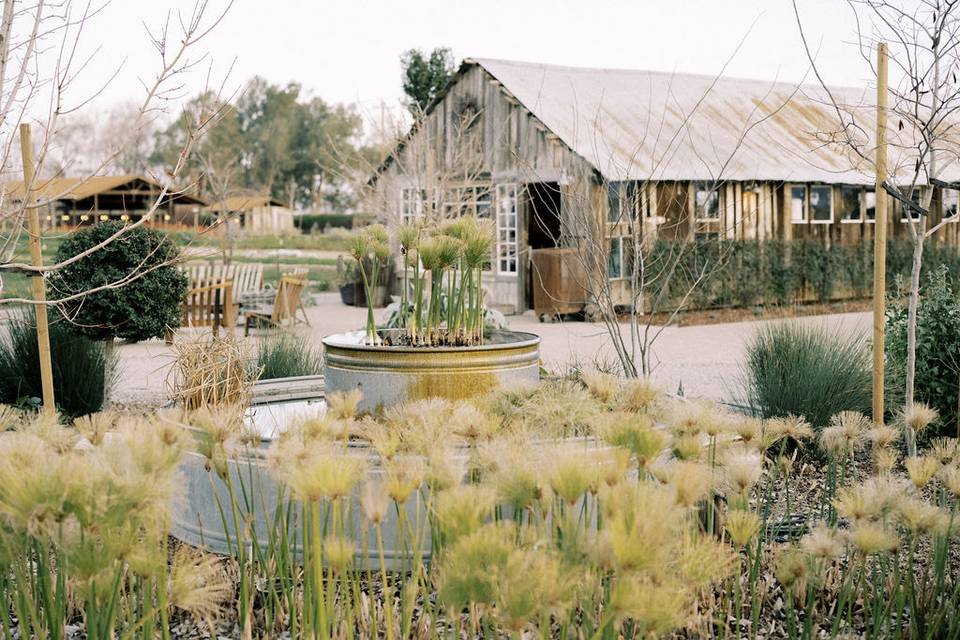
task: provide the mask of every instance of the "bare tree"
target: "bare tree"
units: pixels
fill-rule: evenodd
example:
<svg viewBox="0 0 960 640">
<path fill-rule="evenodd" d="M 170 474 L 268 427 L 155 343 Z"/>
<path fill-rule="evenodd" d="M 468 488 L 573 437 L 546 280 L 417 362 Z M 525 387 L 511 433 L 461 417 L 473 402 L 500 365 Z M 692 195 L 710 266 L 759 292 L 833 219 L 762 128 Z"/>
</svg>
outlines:
<svg viewBox="0 0 960 640">
<path fill-rule="evenodd" d="M 93 58 L 80 58 L 79 45 L 86 29 L 95 18 L 98 10 L 87 4 L 78 9 L 68 0 L 53 5 L 43 0 L 28 3 L 4 0 L 0 26 L 0 166 L 8 176 L 19 161 L 12 153 L 18 147 L 16 131 L 20 122 L 31 121 L 39 126 L 33 174 L 41 177 L 56 149 L 64 121 L 90 103 L 117 74 L 105 78 L 100 90 L 91 95 L 74 97 L 70 91 L 78 76 L 87 70 Z M 198 46 L 221 21 L 232 1 L 225 0 L 222 6 L 212 10 L 208 0 L 198 0 L 190 12 L 172 15 L 155 31 L 147 31 L 147 37 L 158 55 L 158 68 L 152 78 L 141 79 L 143 99 L 125 114 L 126 134 L 108 142 L 108 151 L 84 173 L 79 185 L 124 158 L 126 153 L 142 144 L 146 132 L 168 103 L 182 99 L 191 73 L 202 71 L 208 88 L 211 83 L 209 62 Z M 26 214 L 30 207 L 40 207 L 67 194 L 45 194 L 43 200 L 27 206 L 25 198 L 15 199 L 9 192 L 0 194 L 0 273 L 15 273 L 44 277 L 99 250 L 134 228 L 151 222 L 161 204 L 178 193 L 174 188 L 198 139 L 218 121 L 220 107 L 196 114 L 176 162 L 158 177 L 163 185 L 146 214 L 88 250 L 58 263 L 39 267 L 14 260 L 15 247 L 25 231 Z M 135 271 L 118 281 L 101 286 L 95 290 L 119 287 L 144 275 Z M 45 304 L 60 304 L 94 293 L 91 289 Z M 2 303 L 37 303 L 27 298 L 5 298 Z M 224 92 L 223 83 L 212 90 Z M 28 183 L 23 189 L 32 189 L 37 185 Z"/>
<path fill-rule="evenodd" d="M 931 223 L 935 189 L 960 189 L 958 166 L 960 143 L 957 128 L 960 105 L 960 84 L 956 81 L 960 60 L 960 3 L 956 0 L 922 0 L 911 2 L 893 2 L 886 0 L 847 0 L 857 24 L 856 43 L 868 69 L 876 78 L 876 66 L 873 58 L 877 43 L 887 42 L 893 71 L 889 85 L 888 128 L 888 180 L 883 187 L 904 215 L 913 245 L 913 258 L 908 293 L 907 348 L 904 399 L 906 408 L 913 404 L 915 395 L 917 312 L 920 294 L 920 280 L 925 242 L 946 226 L 958 222 L 960 213 L 955 211 Z M 876 141 L 870 133 L 875 130 L 875 107 L 871 104 L 849 104 L 826 85 L 806 38 L 798 6 L 794 0 L 794 11 L 806 52 L 826 96 L 825 100 L 835 111 L 840 125 L 837 129 L 819 132 L 826 143 L 845 145 L 854 161 L 872 167 Z M 908 426 L 905 431 L 908 449 L 911 455 L 915 452 L 915 435 Z M 944 181 L 939 178 L 948 173 L 954 181 Z"/>
</svg>

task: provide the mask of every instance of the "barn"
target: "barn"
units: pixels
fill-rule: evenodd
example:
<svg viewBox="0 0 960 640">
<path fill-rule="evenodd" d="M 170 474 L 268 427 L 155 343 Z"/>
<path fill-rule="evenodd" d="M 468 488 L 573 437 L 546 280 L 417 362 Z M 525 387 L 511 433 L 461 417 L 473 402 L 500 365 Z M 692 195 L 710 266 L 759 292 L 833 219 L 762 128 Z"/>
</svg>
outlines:
<svg viewBox="0 0 960 640">
<path fill-rule="evenodd" d="M 859 129 L 869 136 L 875 129 L 872 88 L 831 88 L 832 103 L 821 87 L 700 75 L 630 70 L 581 68 L 491 59 L 466 59 L 448 85 L 371 177 L 370 206 L 389 226 L 424 217 L 445 218 L 470 213 L 493 218 L 496 225 L 496 244 L 487 281 L 495 305 L 516 313 L 531 308 L 534 278 L 530 257 L 532 250 L 581 244 L 589 236 L 604 255 L 600 261 L 615 292 L 622 281 L 622 299 L 628 299 L 629 246 L 635 237 L 695 241 L 707 239 L 763 240 L 815 239 L 827 244 L 867 242 L 873 238 L 875 197 L 872 167 L 835 141 L 840 122 L 834 103 L 859 117 Z M 907 237 L 909 224 L 896 200 L 890 197 L 888 238 Z M 934 193 L 932 222 L 957 211 L 957 191 Z M 941 229 L 938 240 L 957 243 L 957 224 Z"/>
</svg>

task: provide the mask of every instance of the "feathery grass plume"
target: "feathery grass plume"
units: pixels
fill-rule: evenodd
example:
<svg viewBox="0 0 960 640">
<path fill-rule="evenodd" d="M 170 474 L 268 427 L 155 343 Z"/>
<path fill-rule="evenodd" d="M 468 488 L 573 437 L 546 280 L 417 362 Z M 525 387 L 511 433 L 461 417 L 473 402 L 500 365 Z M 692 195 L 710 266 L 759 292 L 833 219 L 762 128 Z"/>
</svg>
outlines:
<svg viewBox="0 0 960 640">
<path fill-rule="evenodd" d="M 454 404 L 449 418 L 455 434 L 473 442 L 478 440 L 492 438 L 498 431 L 501 424 L 492 416 L 488 415 L 472 404 L 465 402 L 459 402 Z"/>
<path fill-rule="evenodd" d="M 363 439 L 368 441 L 373 449 L 385 460 L 391 459 L 405 450 L 401 431 L 390 427 L 369 417 L 365 417 L 356 425 L 357 433 Z"/>
<path fill-rule="evenodd" d="M 696 400 L 690 401 L 675 401 L 669 404 L 666 410 L 665 420 L 673 432 L 681 436 L 698 435 L 707 431 L 716 419 L 717 407 L 711 402 Z"/>
<path fill-rule="evenodd" d="M 850 531 L 850 540 L 858 552 L 864 556 L 870 556 L 887 553 L 891 553 L 899 547 L 899 539 L 895 533 L 885 528 L 879 523 L 864 521 L 856 524 Z"/>
<path fill-rule="evenodd" d="M 759 516 L 755 513 L 751 511 L 738 509 L 729 511 L 724 519 L 724 527 L 732 543 L 737 546 L 742 547 L 750 543 L 759 533 L 761 522 Z"/>
<path fill-rule="evenodd" d="M 958 439 L 949 437 L 940 437 L 935 439 L 931 442 L 929 454 L 936 459 L 943 465 L 948 465 L 956 460 L 958 452 Z"/>
<path fill-rule="evenodd" d="M 404 261 L 405 267 L 411 267 L 417 264 L 418 255 L 417 254 L 420 237 L 420 228 L 414 224 L 404 224 L 398 228 L 397 235 Z"/>
<path fill-rule="evenodd" d="M 600 548 L 608 555 L 614 567 L 622 571 L 645 571 L 658 576 L 669 574 L 669 567 L 676 557 L 676 546 L 681 542 L 676 533 L 689 527 L 685 509 L 676 503 L 673 489 L 648 483 L 629 484 L 604 491 L 600 500 L 605 512 L 605 527 L 599 534 Z"/>
<path fill-rule="evenodd" d="M 774 560 L 774 575 L 779 583 L 786 589 L 792 589 L 795 594 L 801 594 L 805 591 L 810 571 L 809 558 L 806 553 L 795 547 L 787 547 L 777 554 Z"/>
<path fill-rule="evenodd" d="M 603 449 L 596 451 L 593 457 L 597 474 L 597 489 L 603 485 L 610 487 L 617 485 L 625 479 L 630 468 L 632 455 L 629 450 L 620 447 L 611 449 Z"/>
<path fill-rule="evenodd" d="M 927 502 L 920 498 L 911 496 L 904 496 L 898 502 L 896 508 L 897 517 L 901 524 L 917 535 L 936 535 L 946 533 L 950 522 L 949 516 L 940 508 Z"/>
<path fill-rule="evenodd" d="M 914 433 L 918 434 L 922 432 L 930 425 L 938 420 L 939 414 L 937 410 L 921 402 L 914 402 L 903 410 L 899 417 L 901 424 L 913 430 Z"/>
<path fill-rule="evenodd" d="M 796 444 L 800 445 L 813 438 L 814 432 L 808 421 L 802 417 L 790 414 L 784 417 L 771 418 L 767 423 L 766 429 L 784 438 L 788 438 Z"/>
<path fill-rule="evenodd" d="M 759 453 L 745 449 L 731 449 L 724 453 L 721 460 L 724 477 L 728 486 L 739 496 L 744 497 L 750 492 L 763 474 L 763 459 Z"/>
<path fill-rule="evenodd" d="M 800 539 L 799 547 L 813 558 L 820 560 L 830 560 L 842 556 L 845 549 L 843 540 L 836 529 L 823 525 L 819 525 Z"/>
<path fill-rule="evenodd" d="M 710 468 L 696 462 L 680 461 L 670 465 L 668 484 L 674 489 L 676 503 L 685 508 L 691 508 L 708 496 L 716 484 L 716 480 Z"/>
<path fill-rule="evenodd" d="M 179 546 L 174 554 L 168 578 L 168 596 L 170 605 L 188 613 L 211 628 L 213 623 L 219 616 L 224 606 L 234 594 L 234 585 L 220 566 L 220 560 L 216 556 L 203 554 L 186 546 Z"/>
<path fill-rule="evenodd" d="M 16 428 L 21 424 L 25 417 L 25 412 L 10 405 L 0 404 L 0 433 L 12 430 Z"/>
<path fill-rule="evenodd" d="M 820 434 L 819 443 L 822 450 L 831 458 L 836 459 L 852 456 L 862 442 L 862 438 L 857 434 L 839 425 L 831 425 L 823 429 Z"/>
<path fill-rule="evenodd" d="M 427 468 L 425 478 L 426 485 L 433 491 L 442 491 L 458 485 L 462 482 L 468 470 L 468 462 L 461 452 L 451 448 L 439 448 L 429 454 L 427 461 Z"/>
<path fill-rule="evenodd" d="M 673 582 L 656 583 L 646 576 L 628 574 L 619 577 L 612 586 L 609 601 L 610 611 L 619 622 L 628 619 L 633 621 L 638 637 L 660 637 L 682 626 L 690 618 L 693 595 L 681 585 Z"/>
<path fill-rule="evenodd" d="M 353 423 L 347 419 L 339 419 L 334 412 L 323 412 L 311 417 L 293 418 L 290 425 L 287 429 L 287 434 L 292 435 L 296 434 L 305 441 L 316 440 L 347 440 L 355 431 Z"/>
<path fill-rule="evenodd" d="M 960 497 L 960 468 L 953 466 L 945 466 L 941 468 L 939 476 L 947 490 L 956 498 Z"/>
<path fill-rule="evenodd" d="M 508 425 L 521 426 L 530 433 L 542 438 L 589 435 L 591 420 L 600 410 L 600 406 L 590 393 L 579 384 L 569 381 L 562 381 L 555 384 L 541 386 L 532 394 L 522 401 L 516 409 L 505 416 L 505 421 Z"/>
<path fill-rule="evenodd" d="M 498 573 L 496 580 L 496 614 L 506 629 L 515 634 L 522 632 L 530 622 L 545 614 L 557 614 L 571 605 L 574 589 L 574 584 L 568 571 L 553 553 L 540 550 L 524 549 L 515 549 L 509 555 L 502 571 Z"/>
<path fill-rule="evenodd" d="M 920 489 L 927 485 L 940 469 L 941 465 L 938 459 L 932 456 L 915 456 L 905 460 L 904 465 L 911 481 L 916 488 Z"/>
<path fill-rule="evenodd" d="M 729 577 L 736 571 L 738 557 L 735 551 L 725 544 L 711 536 L 698 533 L 690 533 L 684 536 L 679 555 L 678 567 L 680 575 L 695 588 L 703 588 Z"/>
<path fill-rule="evenodd" d="M 647 415 L 617 411 L 598 414 L 592 421 L 594 431 L 604 440 L 613 446 L 620 447 L 632 453 L 636 458 L 640 466 L 645 468 L 664 451 L 668 438 L 667 434 L 655 427 L 651 418 Z"/>
<path fill-rule="evenodd" d="M 86 415 L 75 419 L 73 422 L 74 427 L 91 446 L 99 446 L 103 443 L 105 435 L 113 428 L 119 417 L 117 412 L 108 410 Z"/>
<path fill-rule="evenodd" d="M 839 491 L 834 503 L 839 515 L 853 522 L 858 522 L 880 518 L 891 512 L 901 498 L 908 490 L 908 486 L 901 481 L 887 476 L 876 476 L 856 485 L 844 487 Z"/>
<path fill-rule="evenodd" d="M 897 442 L 900 437 L 900 431 L 893 427 L 885 425 L 875 425 L 866 432 L 866 436 L 873 448 L 885 448 L 890 446 Z"/>
<path fill-rule="evenodd" d="M 42 440 L 57 453 L 64 453 L 72 450 L 76 447 L 81 435 L 74 429 L 67 428 L 60 424 L 58 417 L 51 413 L 39 413 L 21 427 L 22 431 L 36 436 Z"/>
<path fill-rule="evenodd" d="M 320 441 L 303 442 L 295 438 L 281 437 L 268 453 L 268 458 L 274 475 L 289 488 L 297 499 L 306 502 L 313 502 L 323 499 L 335 500 L 348 495 L 361 478 L 366 467 L 366 461 L 363 457 L 348 452 L 344 446 L 338 444 Z"/>
<path fill-rule="evenodd" d="M 531 459 L 529 455 L 503 441 L 499 441 L 496 445 L 484 450 L 482 457 L 487 460 L 486 464 L 490 470 L 489 482 L 495 489 L 500 500 L 517 510 L 524 510 L 549 495 L 548 482 L 541 470 L 542 462 L 536 458 Z M 489 460 L 496 459 L 496 466 L 491 469 Z"/>
<path fill-rule="evenodd" d="M 598 371 L 591 371 L 587 370 L 580 373 L 580 379 L 595 399 L 604 404 L 609 404 L 620 390 L 620 385 L 619 378 L 611 374 Z"/>
<path fill-rule="evenodd" d="M 446 446 L 454 431 L 450 418 L 453 405 L 450 401 L 440 398 L 430 398 L 401 404 L 387 409 L 385 424 L 388 429 L 396 430 L 408 452 L 427 455 L 438 447 Z"/>
<path fill-rule="evenodd" d="M 352 565 L 354 557 L 354 545 L 352 541 L 341 535 L 336 535 L 330 534 L 323 539 L 322 547 L 325 561 L 333 572 L 341 573 L 347 570 Z"/>
<path fill-rule="evenodd" d="M 183 419 L 188 425 L 199 432 L 195 443 L 197 452 L 206 458 L 205 464 L 208 470 L 212 469 L 222 478 L 226 477 L 229 458 L 242 448 L 242 444 L 245 440 L 246 430 L 243 420 L 243 408 L 233 405 L 207 405 L 187 413 Z"/>
<path fill-rule="evenodd" d="M 651 412 L 663 395 L 662 390 L 646 378 L 623 379 L 619 392 L 616 397 L 615 404 L 621 410 L 638 413 L 644 413 Z"/>
<path fill-rule="evenodd" d="M 477 604 L 494 605 L 496 601 L 496 576 L 502 572 L 514 548 L 514 533 L 511 527 L 503 524 L 487 524 L 470 534 L 462 537 L 446 549 L 439 564 L 437 588 L 438 597 L 449 611 L 459 612 L 470 605 Z"/>
<path fill-rule="evenodd" d="M 462 537 L 473 533 L 481 527 L 492 514 L 497 501 L 495 492 L 492 488 L 481 485 L 459 485 L 440 492 L 435 496 L 434 509 L 437 521 L 445 544 L 452 544 Z"/>
<path fill-rule="evenodd" d="M 694 461 L 699 459 L 703 450 L 703 446 L 702 436 L 698 434 L 691 434 L 674 437 L 671 443 L 671 449 L 674 456 L 680 460 L 690 461 Z"/>
<path fill-rule="evenodd" d="M 365 518 L 371 523 L 378 526 L 383 520 L 390 505 L 389 497 L 383 484 L 379 482 L 366 481 L 362 487 L 360 495 L 360 500 L 361 510 Z"/>
<path fill-rule="evenodd" d="M 885 448 L 874 448 L 871 454 L 871 460 L 876 473 L 881 474 L 890 474 L 896 466 L 899 460 L 899 454 L 893 448 L 887 447 Z"/>
<path fill-rule="evenodd" d="M 384 462 L 386 491 L 392 500 L 398 504 L 404 504 L 414 492 L 418 491 L 423 483 L 426 473 L 426 463 L 421 456 L 403 455 Z"/>
<path fill-rule="evenodd" d="M 748 445 L 752 444 L 760 439 L 764 430 L 764 426 L 761 420 L 754 418 L 745 418 L 740 420 L 735 421 L 733 427 L 734 431 L 738 436 L 742 442 Z"/>
<path fill-rule="evenodd" d="M 549 483 L 554 492 L 570 506 L 575 504 L 588 492 L 596 476 L 585 463 L 583 450 L 565 447 L 558 447 L 546 454 L 547 464 L 547 475 Z"/>
<path fill-rule="evenodd" d="M 344 392 L 331 392 L 326 397 L 327 411 L 332 417 L 343 420 L 353 419 L 357 414 L 358 405 L 362 399 L 362 392 L 358 389 L 354 389 Z"/>
</svg>

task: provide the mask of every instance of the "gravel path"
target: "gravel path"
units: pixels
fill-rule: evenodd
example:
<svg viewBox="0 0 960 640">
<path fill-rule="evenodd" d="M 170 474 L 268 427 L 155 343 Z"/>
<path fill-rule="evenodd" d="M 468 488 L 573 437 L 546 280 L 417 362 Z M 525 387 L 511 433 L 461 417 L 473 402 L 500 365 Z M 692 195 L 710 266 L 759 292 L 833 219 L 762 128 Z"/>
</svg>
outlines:
<svg viewBox="0 0 960 640">
<path fill-rule="evenodd" d="M 686 395 L 723 399 L 733 399 L 746 342 L 756 328 L 767 320 L 734 323 L 665 328 L 656 341 L 653 378 L 667 391 L 675 392 L 681 384 Z M 615 354 L 603 324 L 582 322 L 542 323 L 531 313 L 507 318 L 511 329 L 538 333 L 542 337 L 541 355 L 547 369 L 561 371 L 574 364 L 591 365 L 595 362 L 615 362 Z M 165 383 L 173 358 L 173 349 L 159 340 L 145 343 L 118 346 L 121 369 L 120 381 L 112 396 L 114 403 L 139 404 L 161 402 L 165 395 Z M 342 305 L 336 292 L 316 295 L 316 305 L 307 308 L 311 326 L 300 326 L 295 330 L 306 335 L 317 344 L 327 334 L 360 328 L 365 322 L 365 310 Z M 825 325 L 845 331 L 870 331 L 870 313 L 850 313 L 802 318 L 799 322 Z M 177 341 L 199 335 L 196 330 L 182 330 L 176 336 Z M 629 337 L 629 327 L 623 324 L 624 337 Z"/>
</svg>

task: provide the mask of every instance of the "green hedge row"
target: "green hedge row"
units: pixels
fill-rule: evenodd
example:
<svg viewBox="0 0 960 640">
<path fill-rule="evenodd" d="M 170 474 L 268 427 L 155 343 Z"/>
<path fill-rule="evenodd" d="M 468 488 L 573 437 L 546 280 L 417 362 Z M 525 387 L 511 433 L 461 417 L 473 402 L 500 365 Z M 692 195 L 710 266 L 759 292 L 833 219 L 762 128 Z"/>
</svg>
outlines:
<svg viewBox="0 0 960 640">
<path fill-rule="evenodd" d="M 697 280 L 688 304 L 692 308 L 747 307 L 762 304 L 788 304 L 800 301 L 824 302 L 868 297 L 872 291 L 873 275 L 873 244 L 839 245 L 828 246 L 816 241 L 796 241 L 788 243 L 780 241 L 717 241 L 690 243 L 663 241 L 657 243 L 647 257 L 646 280 L 657 293 L 662 282 L 665 288 L 662 307 L 677 304 Z M 898 240 L 888 242 L 886 267 L 888 288 L 895 288 L 898 278 L 908 279 L 912 262 L 912 242 Z M 956 247 L 930 244 L 924 250 L 923 272 L 931 272 L 944 264 L 954 283 L 960 278 L 960 254 Z"/>
<path fill-rule="evenodd" d="M 294 218 L 295 226 L 300 229 L 302 233 L 311 233 L 315 231 L 321 232 L 328 229 L 337 228 L 352 229 L 355 216 L 347 214 L 303 214 Z"/>
</svg>

